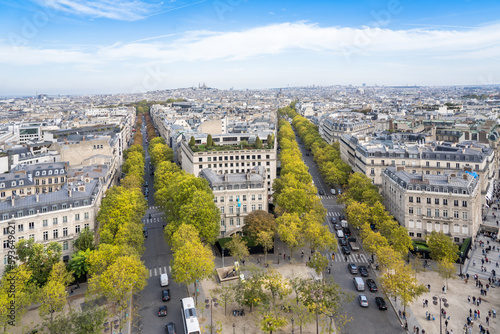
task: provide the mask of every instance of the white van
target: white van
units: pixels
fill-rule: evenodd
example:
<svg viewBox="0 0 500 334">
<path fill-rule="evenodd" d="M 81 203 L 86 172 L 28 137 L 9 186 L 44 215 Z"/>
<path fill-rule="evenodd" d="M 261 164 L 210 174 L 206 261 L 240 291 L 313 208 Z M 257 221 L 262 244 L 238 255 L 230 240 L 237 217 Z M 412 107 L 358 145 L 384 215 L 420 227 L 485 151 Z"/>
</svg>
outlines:
<svg viewBox="0 0 500 334">
<path fill-rule="evenodd" d="M 336 231 L 337 233 L 337 237 L 341 239 L 344 238 L 344 234 L 342 230 L 338 230 Z"/>
<path fill-rule="evenodd" d="M 330 190 L 332 195 L 335 195 L 336 193 L 335 189 L 332 189 Z"/>
<path fill-rule="evenodd" d="M 160 275 L 160 284 L 163 288 L 163 286 L 167 286 L 169 285 L 169 281 L 168 274 L 166 273 Z"/>
<path fill-rule="evenodd" d="M 363 279 L 360 277 L 354 277 L 353 280 L 354 285 L 357 291 L 365 291 L 365 285 Z"/>
</svg>

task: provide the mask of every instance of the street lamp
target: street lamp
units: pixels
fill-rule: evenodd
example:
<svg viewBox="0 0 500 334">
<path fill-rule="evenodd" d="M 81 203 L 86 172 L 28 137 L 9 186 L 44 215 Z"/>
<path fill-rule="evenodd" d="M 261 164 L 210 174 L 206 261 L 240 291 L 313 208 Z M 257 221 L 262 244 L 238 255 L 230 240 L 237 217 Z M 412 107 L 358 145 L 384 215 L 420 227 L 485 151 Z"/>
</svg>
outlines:
<svg viewBox="0 0 500 334">
<path fill-rule="evenodd" d="M 218 307 L 217 298 L 213 297 L 215 298 L 209 299 L 205 299 L 206 306 L 205 304 L 205 306 L 207 309 L 210 308 L 210 333 L 212 334 L 213 329 L 212 312 L 212 304 L 213 302 L 213 306 Z M 234 328 L 234 323 L 233 326 Z"/>
<path fill-rule="evenodd" d="M 222 247 L 222 267 L 225 267 L 224 262 L 224 247 Z"/>
<path fill-rule="evenodd" d="M 439 305 L 440 317 L 439 315 L 440 321 L 440 334 L 442 334 L 442 311 L 441 302 L 445 303 L 442 305 L 447 308 L 448 308 L 449 304 L 448 305 L 447 300 L 444 296 L 440 296 L 436 295 L 432 297 L 433 301 L 433 304 L 436 305 L 438 304 L 437 300 L 439 300 Z"/>
<path fill-rule="evenodd" d="M 232 326 L 233 328 L 233 334 L 235 334 L 235 326 L 234 322 Z"/>
<path fill-rule="evenodd" d="M 292 316 L 291 320 L 292 324 L 292 329 L 291 333 L 294 334 L 294 319 Z"/>
</svg>

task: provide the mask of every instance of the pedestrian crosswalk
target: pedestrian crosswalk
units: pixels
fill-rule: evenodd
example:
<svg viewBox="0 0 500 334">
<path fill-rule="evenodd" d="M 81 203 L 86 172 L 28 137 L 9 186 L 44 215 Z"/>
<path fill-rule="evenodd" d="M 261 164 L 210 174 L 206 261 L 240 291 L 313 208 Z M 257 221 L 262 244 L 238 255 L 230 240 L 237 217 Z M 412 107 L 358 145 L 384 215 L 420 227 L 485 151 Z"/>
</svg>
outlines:
<svg viewBox="0 0 500 334">
<path fill-rule="evenodd" d="M 334 199 L 337 197 L 335 196 L 321 195 L 317 196 L 321 199 Z"/>
<path fill-rule="evenodd" d="M 340 212 L 327 212 L 327 216 L 339 216 L 343 214 Z"/>
<path fill-rule="evenodd" d="M 167 266 L 158 266 L 160 267 L 149 268 L 149 277 L 156 277 L 162 275 L 160 274 L 168 273 L 167 268 Z M 170 270 L 170 266 L 168 269 Z"/>
<path fill-rule="evenodd" d="M 330 262 L 337 262 L 358 263 L 363 263 L 368 264 L 369 262 L 367 258 L 364 254 L 360 253 L 354 253 L 354 252 L 349 255 L 345 255 L 340 251 L 339 251 L 335 254 L 335 258 L 332 260 L 331 256 L 330 258 Z M 346 260 L 347 257 L 347 262 Z"/>
<path fill-rule="evenodd" d="M 160 206 L 151 206 L 150 205 L 149 210 L 159 210 L 160 208 Z"/>
<path fill-rule="evenodd" d="M 147 218 L 143 218 L 142 221 L 143 224 L 150 224 L 157 223 L 163 220 L 161 219 L 163 218 L 150 218 L 152 219 Z"/>
</svg>

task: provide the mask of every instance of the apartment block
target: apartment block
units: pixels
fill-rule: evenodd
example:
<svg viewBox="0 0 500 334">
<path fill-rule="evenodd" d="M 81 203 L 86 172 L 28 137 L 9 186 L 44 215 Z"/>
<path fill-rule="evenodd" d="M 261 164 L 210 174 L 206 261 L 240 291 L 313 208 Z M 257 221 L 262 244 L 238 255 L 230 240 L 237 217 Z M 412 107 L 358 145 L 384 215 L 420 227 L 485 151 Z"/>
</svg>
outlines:
<svg viewBox="0 0 500 334">
<path fill-rule="evenodd" d="M 214 201 L 221 212 L 220 230 L 221 237 L 228 236 L 240 231 L 244 225 L 246 216 L 251 212 L 257 210 L 261 210 L 268 211 L 268 192 L 266 182 L 266 169 L 262 166 L 257 166 L 252 168 L 247 172 L 228 174 L 218 174 L 213 170 L 209 168 L 205 168 L 200 172 L 200 176 L 206 179 L 213 191 Z"/>
<path fill-rule="evenodd" d="M 386 208 L 402 226 L 406 227 L 411 238 L 422 240 L 433 231 L 441 232 L 453 238 L 454 242 L 461 243 L 467 238 L 477 234 L 481 221 L 481 212 L 480 177 L 477 173 L 468 171 L 448 172 L 439 175 L 431 174 L 408 172 L 406 167 L 385 167 L 382 177 L 382 185 Z"/>
</svg>

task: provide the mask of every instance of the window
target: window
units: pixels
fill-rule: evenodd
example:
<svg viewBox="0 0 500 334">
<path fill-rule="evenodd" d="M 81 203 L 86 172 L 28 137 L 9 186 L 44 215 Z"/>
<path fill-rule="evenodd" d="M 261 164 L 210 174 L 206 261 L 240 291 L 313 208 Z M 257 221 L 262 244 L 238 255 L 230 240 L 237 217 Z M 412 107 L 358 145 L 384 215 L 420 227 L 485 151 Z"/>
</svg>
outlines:
<svg viewBox="0 0 500 334">
<path fill-rule="evenodd" d="M 56 239 L 58 238 L 58 229 L 54 230 L 53 231 L 53 238 Z"/>
<path fill-rule="evenodd" d="M 443 199 L 443 205 L 448 205 L 448 200 L 447 199 Z"/>
<path fill-rule="evenodd" d="M 214 202 L 217 203 L 218 202 L 218 198 L 216 197 L 214 197 Z"/>
<path fill-rule="evenodd" d="M 446 218 L 448 217 L 448 210 L 443 210 L 443 217 Z"/>
<path fill-rule="evenodd" d="M 75 228 L 75 233 L 80 233 L 80 225 L 76 225 Z"/>
<path fill-rule="evenodd" d="M 251 196 L 251 200 L 254 201 L 256 198 L 255 194 L 252 194 Z"/>
<path fill-rule="evenodd" d="M 58 223 L 58 218 L 53 218 L 53 225 L 57 225 Z"/>
<path fill-rule="evenodd" d="M 63 244 L 63 248 L 62 246 L 63 250 L 68 250 L 69 246 L 69 245 L 68 241 L 64 241 Z"/>
<path fill-rule="evenodd" d="M 258 199 L 259 201 L 262 200 L 262 194 L 258 194 Z"/>
<path fill-rule="evenodd" d="M 33 239 L 34 240 L 35 239 L 35 235 L 34 234 L 30 234 L 29 237 L 29 239 Z"/>
<path fill-rule="evenodd" d="M 48 220 L 44 219 L 46 220 L 43 220 L 43 227 L 49 226 L 48 225 Z"/>
<path fill-rule="evenodd" d="M 457 207 L 459 206 L 459 201 L 458 200 L 454 200 L 454 206 Z"/>
<path fill-rule="evenodd" d="M 431 198 L 430 198 L 425 199 L 427 200 L 427 204 L 431 204 Z"/>
<path fill-rule="evenodd" d="M 416 201 L 417 203 L 421 203 L 421 198 L 420 197 L 416 197 Z"/>
<path fill-rule="evenodd" d="M 426 161 L 426 167 L 429 167 L 430 165 L 429 161 Z"/>
<path fill-rule="evenodd" d="M 239 227 L 240 225 L 240 219 L 238 216 L 236 219 L 236 226 Z"/>
<path fill-rule="evenodd" d="M 9 248 L 10 248 L 9 242 L 8 240 L 4 240 L 3 243 L 3 247 L 4 249 Z"/>
<path fill-rule="evenodd" d="M 234 212 L 233 206 L 229 206 L 229 214 L 233 214 Z"/>
<path fill-rule="evenodd" d="M 243 213 L 246 213 L 247 211 L 247 205 L 243 205 Z"/>
<path fill-rule="evenodd" d="M 462 201 L 462 207 L 467 207 L 467 201 Z"/>
<path fill-rule="evenodd" d="M 84 219 L 89 219 L 89 212 L 85 212 L 84 215 Z"/>
<path fill-rule="evenodd" d="M 410 196 L 409 198 L 409 202 L 412 203 L 413 203 L 413 196 Z"/>
<path fill-rule="evenodd" d="M 257 205 L 253 204 L 251 206 L 251 211 L 255 211 L 256 210 L 256 206 Z"/>
<path fill-rule="evenodd" d="M 80 219 L 80 214 L 75 214 L 75 221 L 79 221 Z"/>
<path fill-rule="evenodd" d="M 48 231 L 44 231 L 43 234 L 43 241 L 47 241 L 48 239 Z"/>
<path fill-rule="evenodd" d="M 431 208 L 427 208 L 427 216 L 430 217 L 432 216 L 432 209 Z"/>
<path fill-rule="evenodd" d="M 219 208 L 221 209 L 220 210 L 221 214 L 224 214 L 224 206 L 223 206 Z"/>
<path fill-rule="evenodd" d="M 63 223 L 67 223 L 68 219 L 67 221 L 67 216 L 63 216 Z"/>
<path fill-rule="evenodd" d="M 68 229 L 69 228 L 65 227 L 63 229 L 63 237 L 67 237 L 68 235 Z"/>
<path fill-rule="evenodd" d="M 84 225 L 84 229 L 89 229 L 89 223 L 85 223 Z"/>
<path fill-rule="evenodd" d="M 31 230 L 35 228 L 35 223 L 33 222 L 29 222 L 29 230 Z"/>
<path fill-rule="evenodd" d="M 413 213 L 413 207 L 409 207 L 409 214 L 412 215 Z"/>
<path fill-rule="evenodd" d="M 417 215 L 421 215 L 421 208 L 419 207 L 417 207 L 416 212 Z"/>
<path fill-rule="evenodd" d="M 224 196 L 222 196 L 221 195 L 220 200 L 221 203 L 224 202 Z"/>
<path fill-rule="evenodd" d="M 439 209 L 435 209 L 435 217 L 437 217 L 437 219 L 440 215 L 440 210 Z"/>
<path fill-rule="evenodd" d="M 438 167 L 440 167 L 440 162 L 436 162 L 436 167 L 440 168 Z"/>
<path fill-rule="evenodd" d="M 234 219 L 232 218 L 229 219 L 229 224 L 230 226 L 234 226 Z"/>
<path fill-rule="evenodd" d="M 456 169 L 460 169 L 460 163 L 456 163 Z"/>
<path fill-rule="evenodd" d="M 375 171 L 374 168 L 371 168 L 370 173 L 370 175 L 375 175 Z"/>
<path fill-rule="evenodd" d="M 229 196 L 229 202 L 233 202 L 233 196 Z"/>
<path fill-rule="evenodd" d="M 454 224 L 454 231 L 455 233 L 459 233 L 460 229 L 459 225 L 458 224 Z"/>
<path fill-rule="evenodd" d="M 468 213 L 466 212 L 462 212 L 462 218 L 463 220 L 467 220 L 468 218 Z"/>
<path fill-rule="evenodd" d="M 263 205 L 262 204 L 258 204 L 258 210 L 263 210 Z"/>
<path fill-rule="evenodd" d="M 438 205 L 439 205 L 439 201 L 440 203 L 439 198 L 435 198 L 435 204 Z"/>
<path fill-rule="evenodd" d="M 243 201 L 247 201 L 247 199 L 246 195 L 243 195 L 242 199 Z"/>
<path fill-rule="evenodd" d="M 459 212 L 458 211 L 454 211 L 454 218 L 457 219 L 459 218 Z"/>
</svg>

